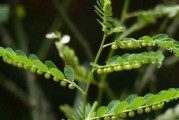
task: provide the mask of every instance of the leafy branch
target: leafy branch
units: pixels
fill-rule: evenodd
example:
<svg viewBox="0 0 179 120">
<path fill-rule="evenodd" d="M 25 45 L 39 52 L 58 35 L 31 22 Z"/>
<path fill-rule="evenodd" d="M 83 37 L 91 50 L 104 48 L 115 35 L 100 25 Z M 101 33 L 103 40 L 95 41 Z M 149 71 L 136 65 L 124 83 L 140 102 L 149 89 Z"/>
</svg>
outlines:
<svg viewBox="0 0 179 120">
<path fill-rule="evenodd" d="M 44 76 L 46 79 L 50 79 L 52 77 L 55 82 L 60 82 L 61 86 L 66 86 L 68 82 L 69 84 L 68 88 L 73 89 L 76 87 L 79 90 L 84 94 L 84 92 L 74 81 L 74 76 L 73 69 L 68 65 L 65 66 L 64 70 L 64 74 L 59 70 L 53 62 L 49 61 L 45 61 L 45 64 L 41 62 L 37 56 L 33 54 L 30 54 L 28 58 L 23 51 L 19 50 L 14 51 L 10 48 L 6 48 L 0 47 L 0 55 L 3 59 L 3 61 L 14 66 L 17 66 L 18 68 L 22 68 L 26 70 L 30 70 L 32 73 L 36 73 L 40 75 L 44 74 Z"/>
<path fill-rule="evenodd" d="M 99 107 L 96 111 L 93 111 L 94 112 L 93 115 L 95 117 L 88 118 L 88 120 L 93 120 L 103 118 L 108 119 L 112 118 L 113 119 L 118 117 L 122 118 L 126 118 L 127 116 L 132 117 L 134 117 L 137 112 L 137 114 L 148 113 L 152 111 L 150 110 L 157 110 L 163 108 L 164 104 L 169 102 L 170 101 L 175 100 L 179 98 L 179 89 L 172 88 L 168 90 L 163 90 L 157 94 L 153 94 L 149 93 L 144 96 L 145 97 L 137 96 L 136 94 L 130 95 L 127 99 L 123 101 L 115 100 L 111 101 L 107 106 L 103 106 Z M 95 113 L 96 112 L 96 115 Z"/>
<path fill-rule="evenodd" d="M 118 40 L 113 43 L 112 42 L 112 47 L 113 49 L 117 49 L 118 47 L 122 49 L 133 49 L 140 48 L 144 47 L 149 46 L 149 47 L 156 46 L 163 48 L 172 52 L 177 56 L 179 55 L 179 42 L 178 42 L 164 34 L 160 34 L 153 37 L 147 36 L 145 36 L 138 39 L 140 40 L 138 40 L 131 38 L 126 38 L 121 41 Z"/>
<path fill-rule="evenodd" d="M 95 11 L 102 20 L 101 22 L 98 18 L 98 22 L 102 25 L 102 31 L 107 35 L 109 35 L 113 33 L 119 32 L 123 32 L 124 30 L 124 28 L 120 26 L 114 27 L 114 25 L 112 24 L 114 21 L 112 17 L 113 13 L 112 12 L 111 1 L 109 0 L 98 0 L 97 3 L 97 7 L 95 4 L 94 8 L 95 6 Z"/>
<path fill-rule="evenodd" d="M 133 69 L 140 68 L 143 64 L 154 63 L 152 64 L 157 63 L 159 66 L 160 67 L 164 58 L 164 57 L 161 51 L 156 51 L 158 52 L 145 52 L 137 54 L 129 54 L 127 53 L 121 56 L 117 56 L 119 55 L 114 56 L 107 61 L 106 60 L 106 65 L 102 66 L 95 64 L 92 63 L 90 64 L 97 68 L 97 73 L 101 74 L 104 73 L 110 73 L 114 71 L 130 70 Z"/>
</svg>

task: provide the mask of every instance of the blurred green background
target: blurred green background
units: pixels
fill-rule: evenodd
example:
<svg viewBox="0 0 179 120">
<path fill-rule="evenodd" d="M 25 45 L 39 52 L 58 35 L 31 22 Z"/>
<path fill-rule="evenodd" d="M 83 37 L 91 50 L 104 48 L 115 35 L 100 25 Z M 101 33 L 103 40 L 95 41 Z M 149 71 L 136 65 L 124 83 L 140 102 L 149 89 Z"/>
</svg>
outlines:
<svg viewBox="0 0 179 120">
<path fill-rule="evenodd" d="M 91 50 L 93 55 L 95 55 L 98 49 L 102 36 L 101 27 L 97 21 L 98 17 L 94 11 L 95 0 L 21 0 L 0 0 L 0 46 L 24 50 L 27 54 L 32 53 L 37 54 L 42 61 L 47 60 L 52 60 L 59 68 L 63 68 L 63 62 L 60 58 L 54 44 L 54 41 L 45 39 L 45 35 L 50 32 L 56 31 L 60 31 L 64 34 L 68 34 L 72 37 L 69 46 L 75 49 L 76 53 L 80 59 L 80 63 L 89 65 L 90 60 L 80 44 L 78 39 L 86 40 L 87 44 Z M 66 104 L 73 105 L 74 99 L 75 101 L 76 90 L 72 91 L 62 87 L 57 83 L 53 82 L 51 79 L 47 80 L 40 76 L 24 72 L 24 71 L 6 64 L 0 60 L 0 120 L 34 120 L 31 114 L 38 116 L 36 120 L 57 120 L 65 117 L 59 110 L 59 105 Z M 140 94 L 143 95 L 148 92 L 152 92 L 154 93 L 162 89 L 167 89 L 171 87 L 178 87 L 179 84 L 178 79 L 179 63 L 175 61 L 175 64 L 163 67 L 159 70 L 155 70 L 148 82 L 148 83 Z M 122 91 L 126 90 L 126 96 L 131 93 L 134 93 L 135 89 L 139 83 L 135 84 L 135 79 L 137 79 L 139 73 L 145 72 L 146 65 L 145 67 L 139 70 L 125 71 L 120 73 L 115 73 L 109 76 L 108 83 L 112 88 L 116 95 L 121 95 Z M 131 0 L 128 12 L 151 9 L 159 4 L 176 4 L 178 0 Z M 162 17 L 154 24 L 149 25 L 143 29 L 131 34 L 130 37 L 138 38 L 144 35 L 155 35 L 158 29 L 165 17 Z M 114 16 L 119 19 L 121 15 L 122 7 L 123 9 L 124 0 L 112 0 Z M 179 39 L 178 32 L 178 24 L 176 24 L 174 33 L 170 27 L 177 18 L 170 19 L 166 28 L 163 32 L 171 35 L 175 40 Z M 91 101 L 95 100 L 96 95 L 93 93 L 98 90 L 93 86 L 91 90 L 90 99 Z M 100 60 L 105 61 L 108 50 L 107 48 L 102 55 L 103 55 Z M 130 26 L 136 19 L 132 19 L 126 22 L 126 26 Z M 104 104 L 110 102 L 104 99 Z M 171 56 L 170 52 L 165 55 Z M 29 97 L 34 99 L 29 100 Z"/>
</svg>

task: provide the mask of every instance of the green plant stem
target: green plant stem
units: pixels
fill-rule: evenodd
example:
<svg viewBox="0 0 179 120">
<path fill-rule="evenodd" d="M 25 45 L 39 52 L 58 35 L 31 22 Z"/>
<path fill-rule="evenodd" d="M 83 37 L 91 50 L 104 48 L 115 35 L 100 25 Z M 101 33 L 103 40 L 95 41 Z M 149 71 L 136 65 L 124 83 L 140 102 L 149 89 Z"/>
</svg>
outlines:
<svg viewBox="0 0 179 120">
<path fill-rule="evenodd" d="M 92 60 L 94 58 L 92 52 L 92 51 L 88 44 L 86 40 L 81 34 L 77 28 L 74 24 L 70 19 L 63 7 L 63 6 L 60 5 L 58 1 L 59 0 L 53 0 L 54 4 L 55 7 L 57 11 L 61 16 L 64 21 L 70 29 L 78 41 L 79 43 L 82 47 L 86 53 L 88 58 L 90 59 L 88 60 Z"/>
<path fill-rule="evenodd" d="M 85 92 L 83 99 L 83 112 L 82 119 L 84 120 L 85 116 L 86 107 L 88 94 L 89 89 L 92 79 L 93 81 L 94 68 L 93 66 L 89 76 L 88 82 L 86 87 Z M 95 58 L 94 63 L 95 65 L 97 63 L 100 56 L 102 52 L 103 48 L 103 46 L 107 37 L 106 33 L 105 35 L 104 33 L 103 38 L 101 44 L 98 50 L 97 54 Z"/>
<path fill-rule="evenodd" d="M 122 8 L 122 12 L 121 19 L 120 19 L 123 24 L 126 18 L 127 13 L 129 6 L 130 0 L 125 0 L 123 10 Z"/>
<path fill-rule="evenodd" d="M 106 80 L 108 74 L 103 74 L 100 80 L 99 86 L 99 90 L 97 98 L 98 104 L 98 106 L 100 106 L 102 98 L 102 97 L 104 90 L 105 86 L 107 85 Z M 107 59 L 108 59 L 114 54 L 115 50 L 111 49 L 108 55 Z"/>
<path fill-rule="evenodd" d="M 125 37 L 138 30 L 144 27 L 146 25 L 144 24 L 143 24 L 139 26 L 138 24 L 135 24 L 133 25 L 123 33 L 119 36 L 118 35 L 117 40 L 121 40 L 125 38 Z M 98 101 L 98 105 L 102 104 L 101 103 L 102 97 L 104 90 L 105 87 L 104 87 L 106 83 L 106 79 L 108 75 L 109 74 L 103 74 L 102 76 L 99 84 L 100 84 L 98 95 L 97 99 Z M 111 49 L 110 50 L 110 51 L 108 55 L 107 59 L 111 58 L 114 54 L 115 52 L 115 50 Z"/>
</svg>

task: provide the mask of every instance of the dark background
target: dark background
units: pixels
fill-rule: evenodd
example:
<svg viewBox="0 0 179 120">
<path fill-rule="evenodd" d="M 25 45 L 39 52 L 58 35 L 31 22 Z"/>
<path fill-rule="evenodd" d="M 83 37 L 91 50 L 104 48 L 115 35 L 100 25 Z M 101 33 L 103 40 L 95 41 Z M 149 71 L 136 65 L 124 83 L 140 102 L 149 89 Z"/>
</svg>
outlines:
<svg viewBox="0 0 179 120">
<path fill-rule="evenodd" d="M 13 1 L 23 6 L 25 10 L 25 16 L 21 20 L 23 29 L 27 39 L 29 48 L 29 53 L 37 53 L 45 37 L 45 34 L 49 32 L 48 30 L 58 13 L 55 8 L 51 0 L 18 0 L 20 1 Z M 98 17 L 94 11 L 95 0 L 72 0 L 68 8 L 67 12 L 69 17 L 73 22 L 79 31 L 84 37 L 87 41 L 92 50 L 94 55 L 95 55 L 98 49 L 102 36 L 101 27 L 96 20 Z M 66 103 L 72 105 L 75 98 L 75 94 L 76 90 L 72 91 L 61 87 L 58 83 L 54 83 L 51 79 L 46 81 L 42 76 L 35 75 L 36 81 L 40 88 L 46 99 L 49 103 L 56 119 L 59 119 L 63 117 L 63 114 L 59 111 L 58 106 Z M 5 120 L 31 120 L 30 110 L 14 95 L 13 91 L 9 91 L 7 85 L 3 82 L 1 82 L 0 91 L 0 119 Z M 173 87 L 178 87 L 179 84 L 178 79 L 179 62 L 169 67 L 163 67 L 159 70 L 157 69 L 154 74 L 156 78 L 154 83 L 157 91 L 163 89 L 167 89 Z M 111 74 L 108 80 L 109 85 L 112 86 L 114 91 L 118 96 L 124 89 L 133 94 L 133 89 L 134 81 L 137 77 L 137 74 L 142 70 L 133 70 L 131 71 Z M 19 69 L 6 64 L 1 61 L 0 62 L 0 75 L 2 75 L 1 79 L 5 80 L 8 79 L 14 83 L 19 87 L 26 93 L 28 93 L 27 87 L 26 83 L 24 79 L 23 70 L 19 70 Z M 76 52 L 80 59 L 80 63 L 86 63 L 90 62 L 82 50 L 73 33 L 66 24 L 62 21 L 61 27 L 55 30 L 61 31 L 64 34 L 69 34 L 71 37 L 71 41 L 69 44 Z M 159 4 L 168 3 L 169 5 L 168 1 L 160 0 L 131 0 L 129 12 L 140 10 L 145 10 L 150 9 Z M 144 35 L 149 35 L 154 34 L 161 22 L 165 18 L 159 18 L 156 24 L 150 25 L 144 29 L 136 32 L 129 37 L 139 38 Z M 55 47 L 54 43 L 51 43 L 49 51 L 45 51 L 47 55 L 43 60 L 51 60 L 55 62 L 58 67 L 63 67 L 63 61 L 58 57 L 58 52 Z M 14 28 L 13 15 L 13 11 L 11 11 L 10 19 L 6 23 L 2 23 L 7 29 L 15 44 L 18 41 L 16 37 L 16 29 Z M 112 0 L 113 10 L 115 18 L 120 18 L 122 7 L 125 0 Z M 93 94 L 97 89 L 94 87 L 92 87 L 90 100 L 94 100 L 96 96 Z M 147 84 L 145 88 L 141 95 L 143 95 L 149 91 L 149 87 Z M 10 4 L 12 1 L 1 0 L 0 4 Z M 103 61 L 106 59 L 107 48 L 100 60 Z M 60 4 L 64 5 L 65 0 L 59 0 Z M 132 20 L 127 22 L 127 26 L 131 26 L 129 25 L 134 21 Z M 172 36 L 176 39 L 179 38 L 176 33 Z M 6 47 L 1 40 L 0 41 L 0 46 Z M 104 104 L 107 104 L 109 101 L 104 100 Z M 4 36 L 0 36 L 1 39 L 4 39 Z M 22 49 L 17 47 L 14 49 Z M 167 33 L 167 30 L 162 32 Z M 168 57 L 171 54 L 167 53 Z M 142 68 L 143 71 L 146 68 Z M 120 78 L 120 80 L 115 78 Z"/>
</svg>

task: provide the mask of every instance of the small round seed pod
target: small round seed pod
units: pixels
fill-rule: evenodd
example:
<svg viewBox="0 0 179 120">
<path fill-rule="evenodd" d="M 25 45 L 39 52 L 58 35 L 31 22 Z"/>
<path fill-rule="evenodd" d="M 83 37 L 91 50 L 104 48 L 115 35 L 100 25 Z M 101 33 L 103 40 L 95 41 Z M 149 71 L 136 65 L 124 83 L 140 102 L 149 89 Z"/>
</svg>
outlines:
<svg viewBox="0 0 179 120">
<path fill-rule="evenodd" d="M 104 117 L 104 120 L 110 120 L 110 117 Z"/>
<path fill-rule="evenodd" d="M 61 79 L 56 78 L 58 77 L 53 77 L 53 79 L 56 83 L 57 82 Z"/>
<path fill-rule="evenodd" d="M 69 86 L 69 90 L 70 88 L 71 90 L 75 88 L 76 87 L 72 84 L 69 84 L 68 88 Z"/>
<path fill-rule="evenodd" d="M 109 73 L 113 72 L 113 68 L 112 67 L 108 67 L 107 70 L 108 74 Z"/>
<path fill-rule="evenodd" d="M 34 73 L 37 71 L 36 67 L 31 67 L 30 70 L 33 74 Z"/>
<path fill-rule="evenodd" d="M 118 49 L 118 46 L 115 44 L 114 44 L 110 47 L 114 50 Z"/>
<path fill-rule="evenodd" d="M 19 62 L 17 65 L 18 68 L 23 68 L 23 63 Z"/>
<path fill-rule="evenodd" d="M 104 73 L 108 73 L 107 68 L 104 68 L 103 71 Z"/>
<path fill-rule="evenodd" d="M 135 68 L 139 68 L 143 65 L 142 64 L 138 62 L 134 62 L 136 63 L 132 64 L 132 67 Z"/>
<path fill-rule="evenodd" d="M 3 57 L 3 61 L 6 62 L 7 62 L 8 57 Z"/>
<path fill-rule="evenodd" d="M 147 46 L 147 43 L 143 42 L 140 44 L 144 47 Z"/>
<path fill-rule="evenodd" d="M 26 70 L 28 70 L 30 67 L 26 65 L 25 65 L 22 67 Z"/>
<path fill-rule="evenodd" d="M 60 84 L 62 87 L 66 87 L 67 83 L 66 81 L 61 81 Z"/>
<path fill-rule="evenodd" d="M 148 46 L 151 47 L 153 46 L 152 42 L 147 43 Z"/>
<path fill-rule="evenodd" d="M 158 110 L 159 109 L 162 109 L 164 105 L 164 103 L 161 103 L 157 105 Z"/>
<path fill-rule="evenodd" d="M 157 108 L 158 110 L 157 105 L 153 105 L 152 108 L 152 110 L 157 110 Z"/>
<path fill-rule="evenodd" d="M 152 46 L 156 46 L 156 43 L 154 42 L 152 42 Z"/>
<path fill-rule="evenodd" d="M 147 113 L 151 112 L 151 108 L 150 107 L 146 107 L 148 108 L 145 108 L 145 112 Z"/>
<path fill-rule="evenodd" d="M 17 66 L 18 62 L 14 61 L 13 61 L 12 65 L 15 66 Z"/>
<path fill-rule="evenodd" d="M 127 48 L 133 48 L 135 46 L 133 44 L 129 42 L 128 44 L 127 42 Z"/>
<path fill-rule="evenodd" d="M 104 69 L 101 68 L 97 69 L 97 73 L 100 74 L 104 73 L 103 72 L 103 70 Z"/>
<path fill-rule="evenodd" d="M 50 73 L 45 73 L 44 76 L 46 79 L 50 79 L 51 75 Z"/>
<path fill-rule="evenodd" d="M 142 114 L 144 112 L 142 108 L 139 108 L 137 111 L 138 114 Z"/>
<path fill-rule="evenodd" d="M 130 111 L 128 114 L 129 117 L 134 117 L 135 116 L 135 112 L 134 111 Z"/>
<path fill-rule="evenodd" d="M 127 115 L 124 111 L 123 113 L 121 113 L 120 112 L 119 117 L 123 119 L 127 117 Z"/>
<path fill-rule="evenodd" d="M 43 71 L 39 70 L 37 70 L 37 74 L 42 75 L 43 73 Z"/>
<path fill-rule="evenodd" d="M 111 119 L 112 120 L 117 120 L 117 117 L 116 116 L 112 116 Z"/>
<path fill-rule="evenodd" d="M 125 64 L 127 65 L 123 65 L 123 69 L 126 70 L 131 70 L 132 68 L 133 67 L 129 64 Z"/>
<path fill-rule="evenodd" d="M 13 62 L 13 60 L 9 59 L 8 59 L 5 61 L 9 64 L 12 64 Z"/>
</svg>

